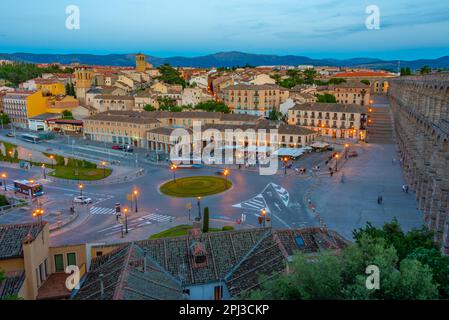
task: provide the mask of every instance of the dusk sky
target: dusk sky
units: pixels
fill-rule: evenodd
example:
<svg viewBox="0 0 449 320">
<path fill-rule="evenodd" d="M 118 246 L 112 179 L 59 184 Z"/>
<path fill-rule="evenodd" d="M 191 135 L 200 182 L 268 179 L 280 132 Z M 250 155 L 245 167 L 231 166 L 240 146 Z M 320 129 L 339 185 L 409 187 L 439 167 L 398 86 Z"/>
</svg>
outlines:
<svg viewBox="0 0 449 320">
<path fill-rule="evenodd" d="M 190 56 L 202 55 L 225 51 L 240 51 L 252 53 L 305 55 L 314 58 L 376 57 L 386 59 L 403 59 L 436 58 L 449 54 L 449 1 L 433 0 L 289 0 L 167 0 L 163 1 L 143 0 L 17 0 L 13 1 L 3 1 L 0 16 L 0 52 L 67 53 L 89 53 L 98 54 L 143 52 L 150 55 L 164 57 L 177 55 Z M 368 14 L 364 12 L 368 5 L 377 5 L 380 9 L 380 30 L 368 30 L 364 24 Z M 77 5 L 80 10 L 80 30 L 68 30 L 65 26 L 67 15 L 64 11 L 68 5 Z"/>
</svg>

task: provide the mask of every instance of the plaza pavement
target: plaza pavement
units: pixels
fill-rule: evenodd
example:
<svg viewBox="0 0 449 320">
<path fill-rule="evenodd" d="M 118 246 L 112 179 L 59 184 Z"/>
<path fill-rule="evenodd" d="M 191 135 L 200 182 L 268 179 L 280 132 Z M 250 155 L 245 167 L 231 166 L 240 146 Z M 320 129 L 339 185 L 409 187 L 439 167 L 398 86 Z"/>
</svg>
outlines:
<svg viewBox="0 0 449 320">
<path fill-rule="evenodd" d="M 413 228 L 420 228 L 424 222 L 421 214 L 417 207 L 414 193 L 407 194 L 402 191 L 402 187 L 405 183 L 395 146 L 391 144 L 368 144 L 358 149 L 359 156 L 355 158 L 350 158 L 344 167 L 334 177 L 323 177 L 317 188 L 311 192 L 311 199 L 316 205 L 316 210 L 329 228 L 335 230 L 348 239 L 352 239 L 352 230 L 365 226 L 368 221 L 376 226 L 380 226 L 396 217 L 404 230 L 409 230 Z M 376 200 L 380 194 L 383 198 L 383 204 L 379 205 Z M 346 178 L 344 183 L 340 182 L 343 171 Z M 393 164 L 392 158 L 397 159 Z"/>
</svg>

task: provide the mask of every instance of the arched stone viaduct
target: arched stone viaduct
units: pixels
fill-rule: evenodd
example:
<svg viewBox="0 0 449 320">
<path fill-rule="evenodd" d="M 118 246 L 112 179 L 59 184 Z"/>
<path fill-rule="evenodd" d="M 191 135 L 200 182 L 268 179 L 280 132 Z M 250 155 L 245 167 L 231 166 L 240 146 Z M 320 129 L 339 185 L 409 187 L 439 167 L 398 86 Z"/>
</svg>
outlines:
<svg viewBox="0 0 449 320">
<path fill-rule="evenodd" d="M 435 232 L 435 240 L 440 244 L 444 253 L 449 254 L 449 152 L 448 148 L 449 130 L 449 73 L 414 77 L 403 77 L 390 80 L 390 86 L 389 95 L 395 123 L 395 130 L 404 172 L 410 188 L 416 192 L 417 201 L 420 209 L 424 214 L 425 222 L 429 228 Z"/>
</svg>

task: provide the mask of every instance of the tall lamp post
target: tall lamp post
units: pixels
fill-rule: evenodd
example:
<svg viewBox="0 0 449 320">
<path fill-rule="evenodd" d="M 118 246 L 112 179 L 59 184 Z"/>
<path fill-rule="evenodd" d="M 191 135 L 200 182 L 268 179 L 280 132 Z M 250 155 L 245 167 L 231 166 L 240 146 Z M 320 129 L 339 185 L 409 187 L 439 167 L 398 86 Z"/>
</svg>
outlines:
<svg viewBox="0 0 449 320">
<path fill-rule="evenodd" d="M 288 158 L 286 157 L 283 158 L 284 166 L 284 173 L 286 176 L 287 172 L 287 168 Z"/>
<path fill-rule="evenodd" d="M 137 201 L 138 195 L 139 193 L 137 189 L 134 189 L 132 195 L 133 193 L 133 195 L 135 202 L 135 211 L 137 214 L 138 210 L 138 205 Z"/>
<path fill-rule="evenodd" d="M 10 150 L 8 153 L 10 158 L 10 161 L 12 164 L 13 160 L 12 155 L 12 151 Z"/>
<path fill-rule="evenodd" d="M 223 174 L 225 177 L 225 188 L 227 188 L 228 184 L 228 177 L 230 173 L 229 169 L 225 168 L 223 172 Z"/>
<path fill-rule="evenodd" d="M 263 209 L 261 209 L 262 223 L 263 227 L 267 226 L 266 225 L 266 218 L 267 212 L 265 208 Z"/>
<path fill-rule="evenodd" d="M 54 170 L 54 156 L 52 155 L 51 154 L 49 158 L 51 159 L 52 170 L 53 168 Z"/>
<path fill-rule="evenodd" d="M 198 214 L 198 219 L 201 220 L 201 198 L 199 195 L 197 198 Z"/>
<path fill-rule="evenodd" d="M 46 179 L 46 169 L 45 164 L 42 164 L 42 168 L 41 166 L 43 173 L 43 178 Z"/>
<path fill-rule="evenodd" d="M 344 145 L 345 149 L 345 159 L 349 158 L 348 157 L 348 154 L 349 144 L 347 143 Z"/>
<path fill-rule="evenodd" d="M 7 191 L 6 181 L 7 175 L 6 173 L 2 173 L 1 176 L 4 188 L 4 191 Z"/>
<path fill-rule="evenodd" d="M 339 156 L 337 153 L 335 156 L 335 172 L 339 171 L 338 170 L 338 162 Z"/>
<path fill-rule="evenodd" d="M 125 222 L 125 233 L 128 234 L 128 213 L 129 209 L 128 208 L 124 208 Z"/>
<path fill-rule="evenodd" d="M 103 178 L 107 177 L 106 176 L 106 164 L 108 164 L 104 161 L 102 161 L 101 164 L 103 168 Z"/>
<path fill-rule="evenodd" d="M 35 218 L 37 218 L 39 223 L 42 224 L 42 217 L 44 213 L 44 209 L 41 208 L 37 208 L 34 212 L 33 210 L 32 216 Z"/>
<path fill-rule="evenodd" d="M 176 172 L 177 166 L 176 164 L 172 164 L 170 168 L 172 170 L 173 174 L 173 182 L 177 183 L 176 182 Z"/>
<path fill-rule="evenodd" d="M 81 182 L 78 186 L 80 191 L 80 196 L 83 197 L 83 192 L 84 186 Z"/>
</svg>

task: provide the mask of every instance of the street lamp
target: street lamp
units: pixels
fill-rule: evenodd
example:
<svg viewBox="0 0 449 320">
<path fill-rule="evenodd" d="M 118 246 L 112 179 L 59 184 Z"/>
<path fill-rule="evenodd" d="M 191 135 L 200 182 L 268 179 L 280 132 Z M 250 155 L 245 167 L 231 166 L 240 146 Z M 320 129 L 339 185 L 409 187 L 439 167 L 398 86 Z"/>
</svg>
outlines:
<svg viewBox="0 0 449 320">
<path fill-rule="evenodd" d="M 267 212 L 265 208 L 263 209 L 261 209 L 261 212 L 263 227 L 267 226 L 266 225 L 266 216 Z"/>
<path fill-rule="evenodd" d="M 133 193 L 133 196 L 135 200 L 135 210 L 136 214 L 138 212 L 138 208 L 137 199 L 139 193 L 137 189 L 134 189 L 132 195 Z"/>
<path fill-rule="evenodd" d="M 80 196 L 83 197 L 83 193 L 84 185 L 80 183 L 78 186 L 80 191 Z"/>
<path fill-rule="evenodd" d="M 54 164 L 53 159 L 54 161 L 54 156 L 52 155 L 51 154 L 49 158 L 51 159 L 52 169 L 54 169 Z"/>
<path fill-rule="evenodd" d="M 45 164 L 42 164 L 43 176 L 45 180 L 46 178 L 46 169 Z"/>
<path fill-rule="evenodd" d="M 10 158 L 10 162 L 12 163 L 12 159 L 13 161 L 12 156 L 12 152 L 11 149 L 8 153 Z"/>
<path fill-rule="evenodd" d="M 201 220 L 201 198 L 199 195 L 197 198 L 198 214 L 198 220 Z"/>
<path fill-rule="evenodd" d="M 347 159 L 348 155 L 348 151 L 349 145 L 347 142 L 344 146 L 345 148 L 345 159 Z"/>
<path fill-rule="evenodd" d="M 337 153 L 335 156 L 335 172 L 339 171 L 338 170 L 338 162 L 339 156 Z"/>
<path fill-rule="evenodd" d="M 101 164 L 103 168 L 103 176 L 105 179 L 106 175 L 106 162 L 104 161 L 102 161 Z"/>
<path fill-rule="evenodd" d="M 7 191 L 6 181 L 7 175 L 6 173 L 2 173 L 1 175 L 2 181 L 3 179 L 4 191 Z"/>
<path fill-rule="evenodd" d="M 29 158 L 30 166 L 32 163 L 32 154 L 30 153 L 28 154 Z"/>
<path fill-rule="evenodd" d="M 223 174 L 225 177 L 226 178 L 225 182 L 225 186 L 227 189 L 228 181 L 228 177 L 230 173 L 230 172 L 226 167 L 223 172 Z"/>
<path fill-rule="evenodd" d="M 128 213 L 129 209 L 128 208 L 124 208 L 125 222 L 125 233 L 128 234 Z"/>
<path fill-rule="evenodd" d="M 176 172 L 177 166 L 176 164 L 172 164 L 170 168 L 173 172 L 173 180 L 176 184 Z"/>
<path fill-rule="evenodd" d="M 283 158 L 284 166 L 284 174 L 287 174 L 287 168 L 288 158 L 286 157 Z"/>
<path fill-rule="evenodd" d="M 42 223 L 42 217 L 44 213 L 44 209 L 40 208 L 37 208 L 34 212 L 33 210 L 32 216 L 35 218 L 37 218 L 39 223 Z"/>
</svg>

